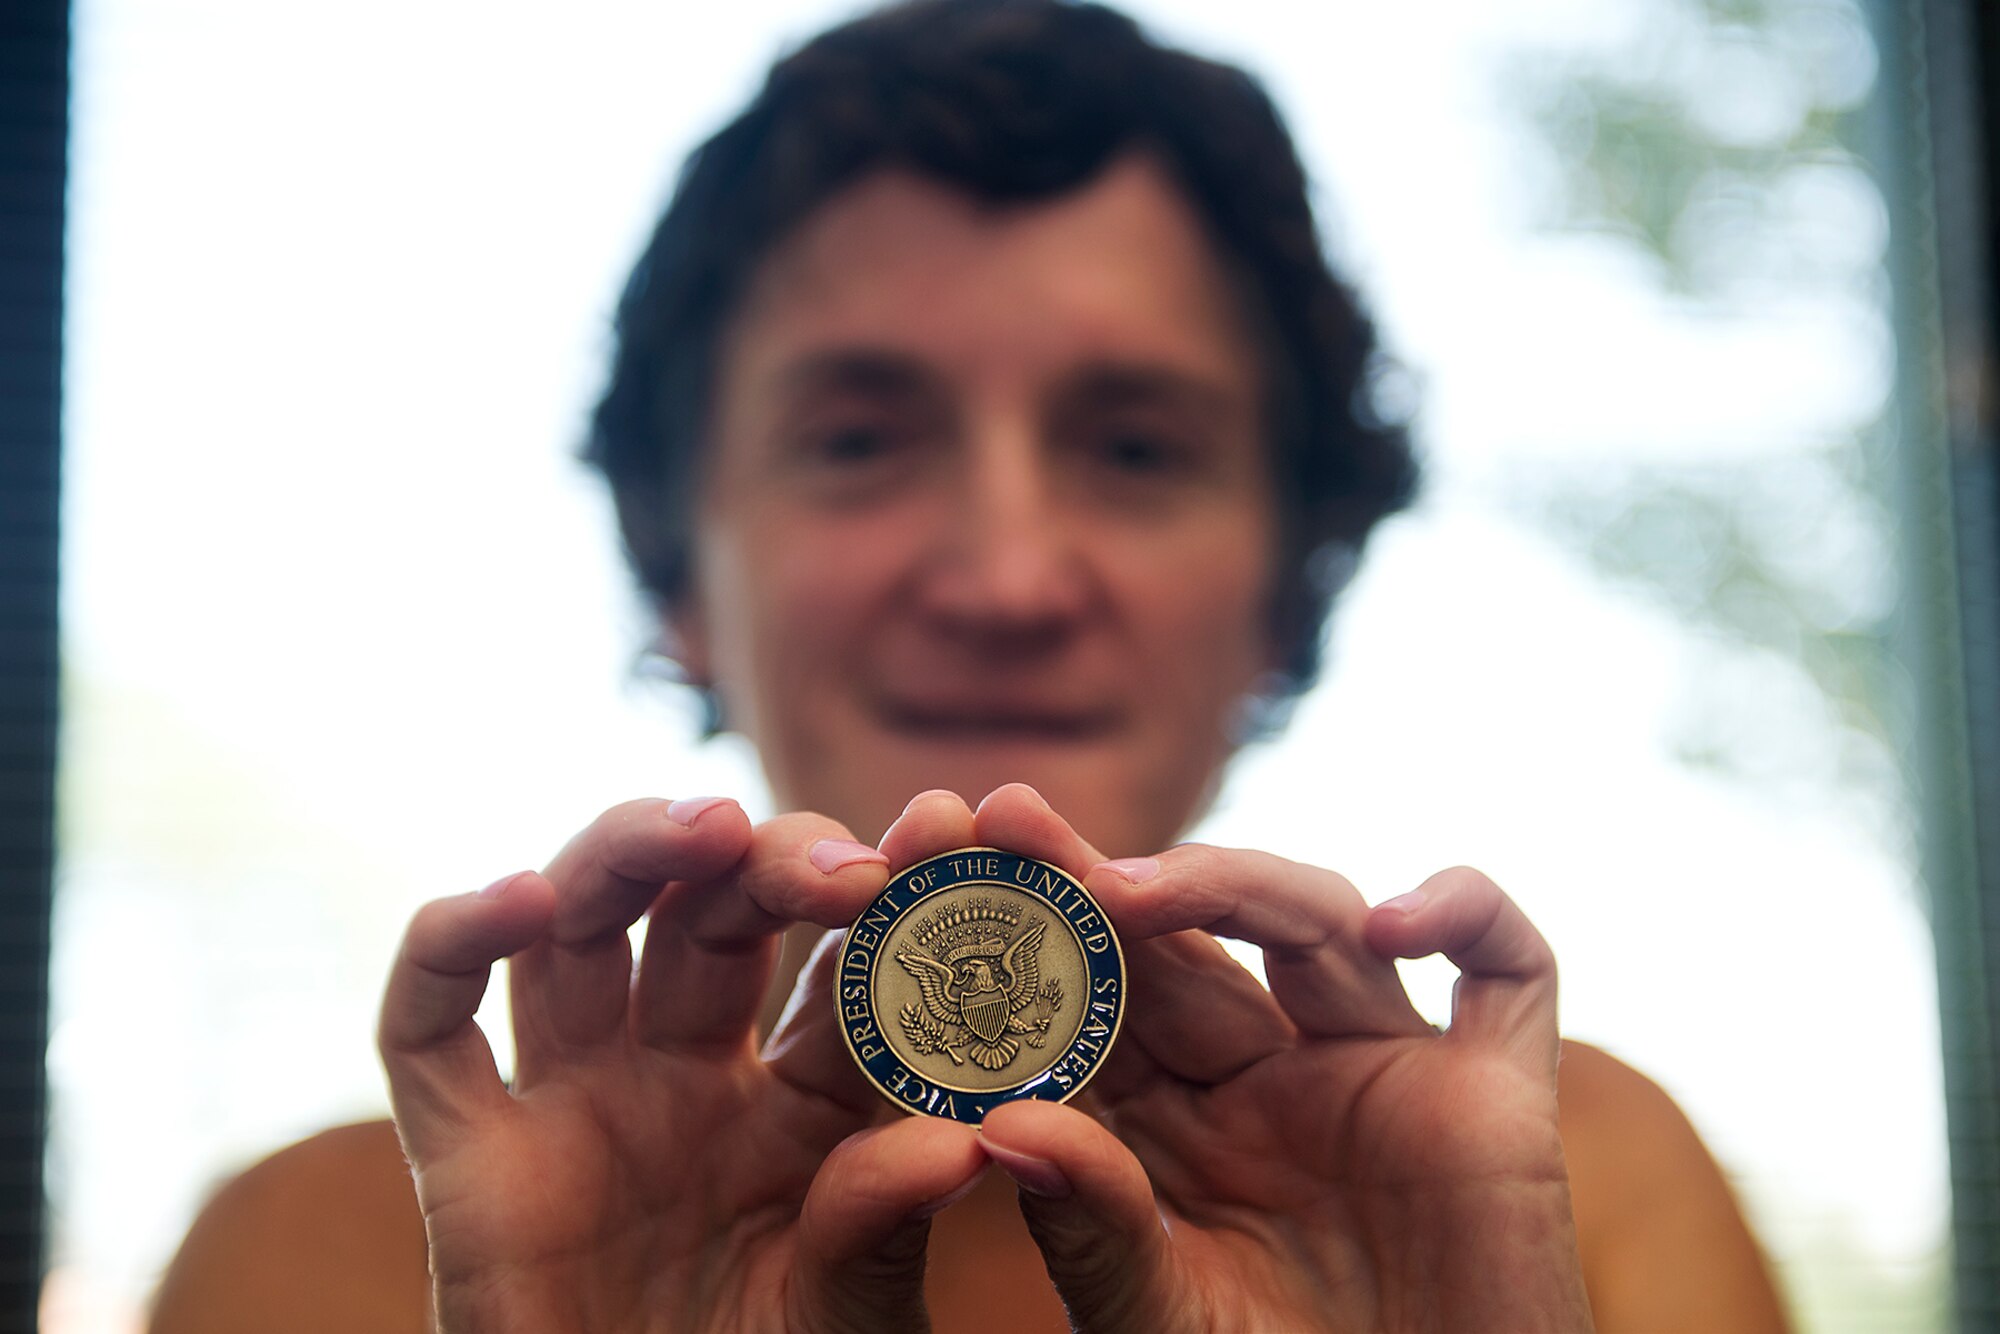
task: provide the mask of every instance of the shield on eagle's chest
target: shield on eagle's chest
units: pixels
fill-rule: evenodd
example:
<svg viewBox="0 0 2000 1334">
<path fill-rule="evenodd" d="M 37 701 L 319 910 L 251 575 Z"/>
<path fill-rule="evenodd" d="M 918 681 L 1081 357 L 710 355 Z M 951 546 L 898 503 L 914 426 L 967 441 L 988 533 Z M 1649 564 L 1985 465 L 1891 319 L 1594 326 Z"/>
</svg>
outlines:
<svg viewBox="0 0 2000 1334">
<path fill-rule="evenodd" d="M 1006 992 L 996 987 L 987 989 L 964 992 L 961 999 L 961 1011 L 965 1025 L 982 1040 L 989 1043 L 995 1042 L 1005 1030 L 1010 1011 Z"/>
</svg>

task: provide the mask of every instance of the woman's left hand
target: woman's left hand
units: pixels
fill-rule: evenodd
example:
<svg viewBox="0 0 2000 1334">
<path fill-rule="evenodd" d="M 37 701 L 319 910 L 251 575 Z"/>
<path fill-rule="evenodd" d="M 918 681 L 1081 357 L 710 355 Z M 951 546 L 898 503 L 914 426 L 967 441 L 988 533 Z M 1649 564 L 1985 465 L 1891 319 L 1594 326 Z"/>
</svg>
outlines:
<svg viewBox="0 0 2000 1334">
<path fill-rule="evenodd" d="M 982 1126 L 982 1146 L 1021 1185 L 1023 1209 L 1077 1328 L 1094 1334 L 1212 1330 L 1590 1330 L 1556 1110 L 1556 969 L 1547 945 L 1519 909 L 1485 876 L 1465 868 L 1439 873 L 1414 893 L 1370 909 L 1343 877 L 1267 855 L 1186 844 L 1151 858 L 1106 863 L 1029 789 L 996 791 L 968 821 L 963 840 L 1041 857 L 1082 876 L 1123 935 L 1131 986 L 1123 1037 L 1103 1073 L 1077 1106 L 1022 1101 L 995 1109 Z M 1440 1034 L 1409 1003 L 1392 959 L 1443 953 L 1460 969 L 1450 1030 Z M 1269 991 L 1224 952 L 1213 936 L 1239 938 L 1264 949 Z"/>
</svg>

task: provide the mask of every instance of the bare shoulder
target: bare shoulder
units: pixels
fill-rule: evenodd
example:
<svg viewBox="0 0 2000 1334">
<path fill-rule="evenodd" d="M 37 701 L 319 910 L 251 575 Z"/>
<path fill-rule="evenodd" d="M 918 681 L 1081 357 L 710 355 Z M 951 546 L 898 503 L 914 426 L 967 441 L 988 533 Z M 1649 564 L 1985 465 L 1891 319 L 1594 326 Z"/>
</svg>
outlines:
<svg viewBox="0 0 2000 1334">
<path fill-rule="evenodd" d="M 151 1334 L 231 1334 L 280 1329 L 302 1333 L 367 1329 L 393 1334 L 425 1329 L 428 1286 L 423 1225 L 410 1176 L 392 1125 L 382 1121 L 335 1128 L 279 1151 L 221 1187 L 198 1217 L 164 1279 L 156 1301 Z"/>
<path fill-rule="evenodd" d="M 1782 1331 L 1788 1327 L 1768 1268 L 1725 1177 L 1681 1109 L 1655 1082 L 1600 1049 L 1566 1040 L 1558 1075 L 1561 1127 L 1586 1278 L 1602 1334 L 1649 1330 Z"/>
</svg>

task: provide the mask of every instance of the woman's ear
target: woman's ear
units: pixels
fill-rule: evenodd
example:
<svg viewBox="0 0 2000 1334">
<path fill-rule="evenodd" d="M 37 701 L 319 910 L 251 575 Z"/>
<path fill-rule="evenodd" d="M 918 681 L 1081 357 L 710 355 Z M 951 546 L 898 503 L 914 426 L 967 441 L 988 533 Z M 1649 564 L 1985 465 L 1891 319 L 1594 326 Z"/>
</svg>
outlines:
<svg viewBox="0 0 2000 1334">
<path fill-rule="evenodd" d="M 676 666 L 678 678 L 685 684 L 705 689 L 713 685 L 712 658 L 705 616 L 702 612 L 698 593 L 685 592 L 674 604 L 660 604 L 658 622 L 659 628 L 653 651 L 660 657 Z"/>
</svg>

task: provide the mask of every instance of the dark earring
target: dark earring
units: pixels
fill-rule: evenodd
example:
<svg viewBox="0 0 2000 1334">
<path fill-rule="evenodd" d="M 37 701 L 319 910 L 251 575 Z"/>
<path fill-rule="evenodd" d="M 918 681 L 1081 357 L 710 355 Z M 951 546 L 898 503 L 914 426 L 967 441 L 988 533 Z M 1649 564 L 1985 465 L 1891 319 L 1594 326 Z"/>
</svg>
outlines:
<svg viewBox="0 0 2000 1334">
<path fill-rule="evenodd" d="M 1237 700 L 1228 722 L 1229 739 L 1235 747 L 1272 739 L 1285 727 L 1296 703 L 1297 693 L 1291 678 L 1280 672 L 1269 671 L 1259 674 L 1247 692 Z"/>
<path fill-rule="evenodd" d="M 695 678 L 676 654 L 664 631 L 654 643 L 641 650 L 634 665 L 634 675 L 643 680 L 663 683 L 686 688 L 696 696 L 699 712 L 697 723 L 701 740 L 709 740 L 728 729 L 719 696 L 710 683 Z"/>
</svg>

